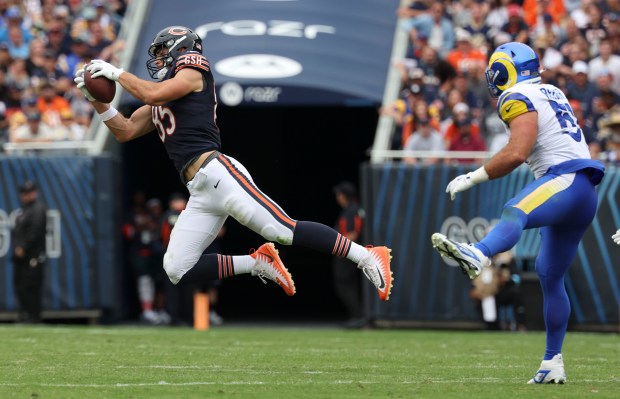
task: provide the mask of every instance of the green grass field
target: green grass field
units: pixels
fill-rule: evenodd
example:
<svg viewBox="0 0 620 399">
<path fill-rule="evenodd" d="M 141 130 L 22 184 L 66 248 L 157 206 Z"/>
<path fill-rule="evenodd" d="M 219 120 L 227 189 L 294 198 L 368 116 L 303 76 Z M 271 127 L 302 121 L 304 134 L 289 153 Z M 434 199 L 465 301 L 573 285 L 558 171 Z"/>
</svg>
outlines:
<svg viewBox="0 0 620 399">
<path fill-rule="evenodd" d="M 544 348 L 544 333 L 526 333 L 400 330 L 348 331 L 324 328 L 297 328 L 225 327 L 203 332 L 180 328 L 53 326 L 32 327 L 5 325 L 0 328 L 2 347 L 0 358 L 0 398 L 107 398 L 454 398 L 620 398 L 620 341 L 617 334 L 568 333 L 565 343 L 564 356 L 569 381 L 564 385 L 531 386 L 526 384 L 539 365 Z"/>
</svg>

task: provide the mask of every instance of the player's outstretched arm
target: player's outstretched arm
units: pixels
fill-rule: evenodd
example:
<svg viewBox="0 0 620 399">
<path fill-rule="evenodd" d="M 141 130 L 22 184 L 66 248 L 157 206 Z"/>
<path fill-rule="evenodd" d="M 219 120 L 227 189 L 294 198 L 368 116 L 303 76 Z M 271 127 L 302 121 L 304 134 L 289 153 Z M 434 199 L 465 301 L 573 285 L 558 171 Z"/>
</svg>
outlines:
<svg viewBox="0 0 620 399">
<path fill-rule="evenodd" d="M 613 241 L 617 244 L 620 245 L 620 229 L 618 229 L 616 233 L 612 236 Z"/>
<path fill-rule="evenodd" d="M 155 127 L 152 121 L 151 110 L 151 106 L 145 105 L 139 108 L 128 118 L 119 113 L 107 104 L 101 103 L 94 101 L 93 106 L 116 139 L 120 142 L 127 142 L 142 136 L 154 130 Z M 108 113 L 113 112 L 113 115 Z"/>
<path fill-rule="evenodd" d="M 141 79 L 134 75 L 116 67 L 102 60 L 94 60 L 86 67 L 91 73 L 93 78 L 103 76 L 109 79 L 119 82 L 124 89 L 128 91 L 131 95 L 145 103 L 152 106 L 159 106 L 183 97 L 192 92 L 202 90 L 202 76 L 200 72 L 194 69 L 189 68 L 185 68 L 179 71 L 173 78 L 160 82 L 152 82 Z"/>
<path fill-rule="evenodd" d="M 94 99 L 86 87 L 84 81 L 84 68 L 81 68 L 74 73 L 74 81 L 77 86 L 92 105 L 102 120 L 111 131 L 117 140 L 121 142 L 129 141 L 144 135 L 155 129 L 154 125 L 151 118 L 151 107 L 147 105 L 140 108 L 133 113 L 130 118 L 126 118 L 109 104 L 100 102 Z"/>
</svg>

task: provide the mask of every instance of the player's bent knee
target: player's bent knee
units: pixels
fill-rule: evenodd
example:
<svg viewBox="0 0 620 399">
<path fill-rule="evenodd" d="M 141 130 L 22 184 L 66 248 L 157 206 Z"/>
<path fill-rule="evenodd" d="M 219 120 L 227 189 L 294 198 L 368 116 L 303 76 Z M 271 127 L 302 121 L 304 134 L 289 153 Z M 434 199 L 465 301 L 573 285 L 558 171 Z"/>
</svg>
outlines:
<svg viewBox="0 0 620 399">
<path fill-rule="evenodd" d="M 163 266 L 166 273 L 171 282 L 176 285 L 183 275 L 180 272 L 180 268 L 174 266 L 173 257 L 172 252 L 168 251 L 164 254 L 163 262 Z"/>
<path fill-rule="evenodd" d="M 269 224 L 265 226 L 261 229 L 260 233 L 266 240 L 278 242 L 279 244 L 286 245 L 291 245 L 293 238 L 293 232 L 290 230 L 282 226 Z"/>
</svg>

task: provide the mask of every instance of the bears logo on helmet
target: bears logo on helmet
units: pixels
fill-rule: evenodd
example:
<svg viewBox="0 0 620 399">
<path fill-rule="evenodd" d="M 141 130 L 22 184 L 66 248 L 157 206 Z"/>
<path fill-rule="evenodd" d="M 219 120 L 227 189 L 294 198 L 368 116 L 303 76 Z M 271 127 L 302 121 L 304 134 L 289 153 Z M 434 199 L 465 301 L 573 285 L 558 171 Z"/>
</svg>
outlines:
<svg viewBox="0 0 620 399">
<path fill-rule="evenodd" d="M 518 83 L 524 82 L 533 83 L 540 83 L 540 64 L 538 56 L 535 51 L 525 44 L 516 42 L 511 42 L 499 46 L 490 57 L 488 67 L 485 72 L 485 74 L 490 94 L 494 97 L 498 97 L 504 91 Z"/>
<path fill-rule="evenodd" d="M 181 26 L 169 26 L 158 32 L 148 50 L 148 52 L 151 58 L 146 63 L 149 74 L 153 79 L 163 79 L 169 69 L 180 55 L 188 51 L 195 51 L 202 54 L 202 40 L 197 34 L 187 27 Z M 165 48 L 168 50 L 167 53 L 159 51 Z"/>
</svg>

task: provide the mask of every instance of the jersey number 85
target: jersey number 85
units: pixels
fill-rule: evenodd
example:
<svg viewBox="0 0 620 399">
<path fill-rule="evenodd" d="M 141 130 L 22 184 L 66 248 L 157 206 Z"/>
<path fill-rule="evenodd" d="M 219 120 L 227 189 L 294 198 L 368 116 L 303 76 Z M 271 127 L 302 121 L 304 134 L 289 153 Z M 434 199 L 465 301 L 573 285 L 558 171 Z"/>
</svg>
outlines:
<svg viewBox="0 0 620 399">
<path fill-rule="evenodd" d="M 152 120 L 157 129 L 160 138 L 163 143 L 166 137 L 171 135 L 175 133 L 176 127 L 176 122 L 175 117 L 173 113 L 168 107 L 160 106 L 152 106 Z"/>
</svg>

